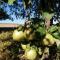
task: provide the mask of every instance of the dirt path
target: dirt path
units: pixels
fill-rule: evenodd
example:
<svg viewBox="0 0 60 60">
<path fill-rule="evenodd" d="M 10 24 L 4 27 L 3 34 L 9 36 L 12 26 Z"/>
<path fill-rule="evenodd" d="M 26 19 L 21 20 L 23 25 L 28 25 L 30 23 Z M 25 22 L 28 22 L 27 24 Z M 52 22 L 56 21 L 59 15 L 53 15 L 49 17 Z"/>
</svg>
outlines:
<svg viewBox="0 0 60 60">
<path fill-rule="evenodd" d="M 12 24 L 4 23 L 0 23 L 0 28 L 10 27 L 14 28 L 12 27 L 18 27 L 18 24 Z"/>
</svg>

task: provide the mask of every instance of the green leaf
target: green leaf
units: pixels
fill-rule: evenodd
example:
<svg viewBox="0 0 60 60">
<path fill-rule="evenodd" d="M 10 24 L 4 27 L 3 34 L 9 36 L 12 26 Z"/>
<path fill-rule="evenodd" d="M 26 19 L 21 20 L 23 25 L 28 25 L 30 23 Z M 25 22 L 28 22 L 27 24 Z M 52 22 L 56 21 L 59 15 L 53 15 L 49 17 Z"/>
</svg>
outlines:
<svg viewBox="0 0 60 60">
<path fill-rule="evenodd" d="M 58 31 L 58 27 L 53 25 L 54 26 L 51 26 L 48 30 L 48 32 L 52 33 L 56 31 Z"/>
<path fill-rule="evenodd" d="M 46 31 L 44 27 L 39 27 L 37 30 L 38 33 L 39 31 L 40 36 L 44 36 L 46 33 Z"/>
<path fill-rule="evenodd" d="M 8 0 L 8 4 L 11 5 L 12 5 L 15 0 Z"/>
<path fill-rule="evenodd" d="M 50 20 L 54 14 L 52 13 L 47 12 L 43 12 L 43 17 L 44 19 L 47 18 Z"/>
<path fill-rule="evenodd" d="M 60 40 L 60 33 L 58 32 L 56 32 L 52 34 L 55 38 Z"/>
</svg>

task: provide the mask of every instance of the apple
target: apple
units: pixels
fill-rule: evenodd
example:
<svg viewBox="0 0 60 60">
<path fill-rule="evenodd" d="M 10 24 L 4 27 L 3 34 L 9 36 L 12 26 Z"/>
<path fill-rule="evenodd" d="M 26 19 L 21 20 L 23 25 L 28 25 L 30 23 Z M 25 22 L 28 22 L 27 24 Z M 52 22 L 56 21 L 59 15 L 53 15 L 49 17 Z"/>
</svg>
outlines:
<svg viewBox="0 0 60 60">
<path fill-rule="evenodd" d="M 46 40 L 48 39 L 43 39 L 43 44 L 45 45 L 49 45 L 49 41 Z"/>
<path fill-rule="evenodd" d="M 13 40 L 16 41 L 20 41 L 24 39 L 24 32 L 22 31 L 14 30 L 13 35 Z"/>
<path fill-rule="evenodd" d="M 27 59 L 31 60 L 35 60 L 37 56 L 37 53 L 35 49 L 31 49 L 25 53 L 27 54 L 25 55 Z"/>
<path fill-rule="evenodd" d="M 51 34 L 47 33 L 45 38 L 48 40 L 51 45 L 53 45 L 55 43 L 55 39 Z"/>
</svg>

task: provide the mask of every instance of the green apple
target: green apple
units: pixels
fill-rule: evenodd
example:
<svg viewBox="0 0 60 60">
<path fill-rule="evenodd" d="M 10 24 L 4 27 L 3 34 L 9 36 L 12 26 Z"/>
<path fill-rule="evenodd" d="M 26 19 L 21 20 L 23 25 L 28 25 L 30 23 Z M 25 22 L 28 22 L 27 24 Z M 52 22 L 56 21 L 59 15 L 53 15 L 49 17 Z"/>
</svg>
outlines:
<svg viewBox="0 0 60 60">
<path fill-rule="evenodd" d="M 13 35 L 13 40 L 16 41 L 20 41 L 24 39 L 24 32 L 22 31 L 14 30 Z"/>
</svg>

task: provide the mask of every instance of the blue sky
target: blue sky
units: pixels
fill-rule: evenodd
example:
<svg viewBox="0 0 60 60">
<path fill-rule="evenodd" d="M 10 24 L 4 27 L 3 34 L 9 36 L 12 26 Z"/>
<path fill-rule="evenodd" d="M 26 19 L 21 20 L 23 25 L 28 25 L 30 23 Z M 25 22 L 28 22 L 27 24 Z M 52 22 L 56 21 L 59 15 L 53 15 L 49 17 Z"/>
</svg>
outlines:
<svg viewBox="0 0 60 60">
<path fill-rule="evenodd" d="M 22 4 L 22 6 L 20 3 L 19 7 L 18 7 L 15 5 L 9 5 L 6 3 L 5 3 L 1 5 L 0 4 L 0 8 L 1 8 L 9 15 L 10 15 L 11 18 L 13 18 L 13 22 L 11 19 L 0 20 L 0 23 L 13 23 L 20 24 L 24 24 L 24 23 L 26 19 L 26 17 L 22 18 L 22 16 L 21 16 L 17 18 L 16 17 L 15 12 L 17 12 L 17 14 L 21 13 L 22 11 L 24 15 L 24 10 L 25 12 L 24 8 L 22 1 L 23 0 L 17 0 L 20 1 Z M 34 17 L 34 13 L 36 12 L 33 11 L 30 16 L 32 19 Z M 18 11 L 19 8 L 21 10 Z M 17 9 L 15 8 L 17 7 Z M 11 9 L 12 9 L 12 10 L 11 11 Z"/>
</svg>

